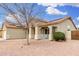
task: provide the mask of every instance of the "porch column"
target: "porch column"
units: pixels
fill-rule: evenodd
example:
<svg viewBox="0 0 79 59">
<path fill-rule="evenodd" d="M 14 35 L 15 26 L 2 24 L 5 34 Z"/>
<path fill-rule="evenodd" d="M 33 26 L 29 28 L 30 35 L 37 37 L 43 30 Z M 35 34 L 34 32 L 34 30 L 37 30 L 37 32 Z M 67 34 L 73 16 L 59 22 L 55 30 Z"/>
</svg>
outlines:
<svg viewBox="0 0 79 59">
<path fill-rule="evenodd" d="M 29 39 L 32 39 L 32 29 L 33 28 L 29 27 Z"/>
<path fill-rule="evenodd" d="M 66 40 L 69 41 L 71 40 L 71 31 L 66 31 Z"/>
<path fill-rule="evenodd" d="M 53 38 L 52 27 L 53 26 L 48 26 L 49 30 L 49 40 L 52 40 Z"/>
<path fill-rule="evenodd" d="M 71 40 L 71 28 L 68 24 L 66 34 L 66 40 L 69 41 Z"/>
<path fill-rule="evenodd" d="M 40 39 L 38 38 L 39 34 L 39 29 L 38 28 L 40 27 L 36 26 L 35 27 L 35 39 Z"/>
</svg>

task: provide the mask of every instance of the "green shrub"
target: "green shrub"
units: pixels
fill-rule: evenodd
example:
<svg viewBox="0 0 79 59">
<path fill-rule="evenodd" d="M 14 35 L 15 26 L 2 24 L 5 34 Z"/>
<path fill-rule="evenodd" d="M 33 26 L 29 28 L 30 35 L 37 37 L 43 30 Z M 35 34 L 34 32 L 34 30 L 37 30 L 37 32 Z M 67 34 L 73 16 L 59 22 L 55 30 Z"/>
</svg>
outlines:
<svg viewBox="0 0 79 59">
<path fill-rule="evenodd" d="M 54 32 L 53 34 L 53 38 L 57 41 L 61 40 L 65 40 L 65 34 L 61 32 Z"/>
</svg>

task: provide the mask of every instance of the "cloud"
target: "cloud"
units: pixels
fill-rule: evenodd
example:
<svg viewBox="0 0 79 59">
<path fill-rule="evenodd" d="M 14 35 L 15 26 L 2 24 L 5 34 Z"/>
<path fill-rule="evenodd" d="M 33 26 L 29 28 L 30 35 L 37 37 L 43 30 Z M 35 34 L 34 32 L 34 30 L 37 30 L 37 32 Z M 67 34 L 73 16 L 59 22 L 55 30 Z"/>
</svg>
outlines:
<svg viewBox="0 0 79 59">
<path fill-rule="evenodd" d="M 79 21 L 79 15 L 77 18 L 77 21 Z"/>
<path fill-rule="evenodd" d="M 1 20 L 0 24 L 4 23 L 2 22 Z"/>
<path fill-rule="evenodd" d="M 79 7 L 79 3 L 38 3 L 38 5 L 46 6 L 47 7 L 46 10 L 47 14 L 51 14 L 58 15 L 67 15 L 67 12 L 63 12 L 56 8 L 56 7 L 60 6 L 58 7 L 62 6 L 66 6 L 66 5 L 74 7 Z M 54 12 L 55 11 L 57 12 Z M 78 18 L 78 20 L 79 20 L 79 19 Z"/>
<path fill-rule="evenodd" d="M 77 24 L 76 27 L 79 28 L 79 24 Z"/>
<path fill-rule="evenodd" d="M 1 20 L 0 24 L 0 28 L 2 28 L 2 24 L 3 22 Z"/>
<path fill-rule="evenodd" d="M 38 5 L 40 5 L 50 7 L 55 7 L 60 6 L 64 6 L 66 4 L 60 3 L 38 3 Z"/>
<path fill-rule="evenodd" d="M 47 6 L 55 7 L 60 6 L 66 6 L 67 5 L 75 7 L 79 7 L 79 3 L 38 3 L 38 5 Z"/>
<path fill-rule="evenodd" d="M 14 18 L 10 15 L 9 15 L 5 17 L 5 19 L 11 22 L 17 23 L 15 22 L 18 22 L 14 19 L 16 18 Z"/>
<path fill-rule="evenodd" d="M 55 8 L 51 7 L 47 7 L 46 12 L 47 14 L 56 15 L 67 15 L 67 12 L 63 12 Z"/>
<path fill-rule="evenodd" d="M 46 10 L 45 10 L 47 14 L 56 15 L 67 15 L 67 12 L 60 11 L 60 10 L 54 7 L 60 6 L 64 6 L 66 4 L 60 3 L 38 3 L 38 5 L 46 6 L 47 7 Z"/>
</svg>

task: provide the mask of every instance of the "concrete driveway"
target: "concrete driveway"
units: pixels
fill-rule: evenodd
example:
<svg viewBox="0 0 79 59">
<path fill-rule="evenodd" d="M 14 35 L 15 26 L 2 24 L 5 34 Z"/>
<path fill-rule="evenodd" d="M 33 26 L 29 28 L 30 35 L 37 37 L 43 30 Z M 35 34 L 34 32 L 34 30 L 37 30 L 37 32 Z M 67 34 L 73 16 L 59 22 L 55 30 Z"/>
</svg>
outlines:
<svg viewBox="0 0 79 59">
<path fill-rule="evenodd" d="M 60 55 L 64 56 L 62 55 L 67 56 L 73 56 L 78 55 L 79 57 L 79 40 L 73 40 L 66 42 L 59 42 L 44 40 L 31 40 L 31 44 L 30 45 L 26 45 L 23 43 L 26 43 L 26 39 L 17 39 L 15 40 L 8 40 L 0 41 L 0 55 L 9 56 L 60 56 Z"/>
</svg>

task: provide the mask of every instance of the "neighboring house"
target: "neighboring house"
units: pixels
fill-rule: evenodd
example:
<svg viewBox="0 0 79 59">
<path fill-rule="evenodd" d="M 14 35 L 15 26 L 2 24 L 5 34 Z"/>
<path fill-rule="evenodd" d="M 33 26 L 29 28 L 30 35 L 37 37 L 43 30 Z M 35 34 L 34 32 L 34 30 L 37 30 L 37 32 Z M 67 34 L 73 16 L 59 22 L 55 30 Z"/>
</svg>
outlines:
<svg viewBox="0 0 79 59">
<path fill-rule="evenodd" d="M 10 23 L 12 22 L 5 21 L 2 28 L 3 30 L 3 35 L 2 35 L 4 39 L 26 39 L 24 38 L 28 37 L 32 39 L 47 39 L 51 40 L 53 36 L 52 37 L 53 31 L 53 27 L 56 27 L 56 31 L 59 31 L 65 33 L 69 30 L 72 31 L 72 30 L 76 30 L 76 27 L 73 22 L 71 18 L 72 17 L 63 17 L 65 18 L 61 18 L 54 21 L 50 21 L 38 20 L 40 19 L 36 20 L 34 18 L 33 22 L 32 20 L 30 26 L 32 26 L 32 27 L 29 27 L 29 33 L 26 33 L 28 32 L 24 29 L 22 29 L 22 27 L 16 24 Z M 33 26 L 31 25 L 33 24 Z"/>
</svg>

